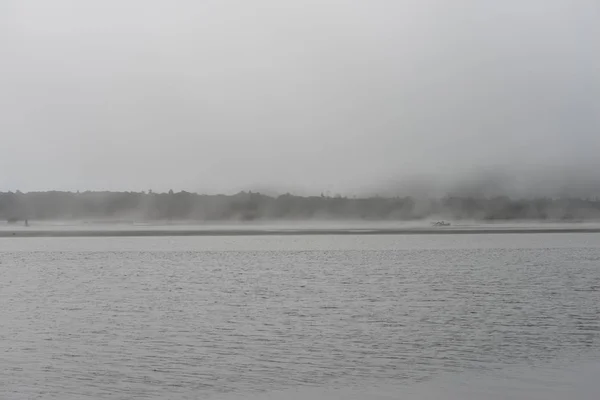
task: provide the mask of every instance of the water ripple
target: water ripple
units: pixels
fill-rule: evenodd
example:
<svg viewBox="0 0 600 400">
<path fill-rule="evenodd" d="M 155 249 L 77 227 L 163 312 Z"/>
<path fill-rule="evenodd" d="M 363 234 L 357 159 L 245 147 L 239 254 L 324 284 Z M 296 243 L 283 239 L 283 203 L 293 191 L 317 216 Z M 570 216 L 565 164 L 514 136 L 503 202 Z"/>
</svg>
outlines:
<svg viewBox="0 0 600 400">
<path fill-rule="evenodd" d="M 302 387 L 349 387 L 388 382 L 418 382 L 443 373 L 490 369 L 600 349 L 599 247 L 548 248 L 445 248 L 436 249 L 286 250 L 200 251 L 126 251 L 0 251 L 0 299 L 4 305 L 0 330 L 0 398 L 79 399 L 83 398 L 118 399 L 202 398 L 221 393 L 248 393 Z"/>
</svg>

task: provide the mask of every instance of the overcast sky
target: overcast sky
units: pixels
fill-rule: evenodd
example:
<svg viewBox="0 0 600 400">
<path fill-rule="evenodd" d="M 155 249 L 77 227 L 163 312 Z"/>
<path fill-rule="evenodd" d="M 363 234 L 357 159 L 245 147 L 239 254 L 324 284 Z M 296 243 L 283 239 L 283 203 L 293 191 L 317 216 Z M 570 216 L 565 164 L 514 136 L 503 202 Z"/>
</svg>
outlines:
<svg viewBox="0 0 600 400">
<path fill-rule="evenodd" d="M 420 176 L 455 177 L 482 170 L 524 170 L 583 166 L 590 171 L 600 165 L 600 23 L 599 0 L 252 0 L 2 0 L 0 4 L 0 190 L 169 190 L 216 192 L 255 189 L 357 193 Z"/>
</svg>

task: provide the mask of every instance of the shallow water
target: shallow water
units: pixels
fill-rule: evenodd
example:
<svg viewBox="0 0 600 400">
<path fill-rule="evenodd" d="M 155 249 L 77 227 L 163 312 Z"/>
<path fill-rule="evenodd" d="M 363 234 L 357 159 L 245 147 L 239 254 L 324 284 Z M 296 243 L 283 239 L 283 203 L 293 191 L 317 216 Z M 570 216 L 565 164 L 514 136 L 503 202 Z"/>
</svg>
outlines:
<svg viewBox="0 0 600 400">
<path fill-rule="evenodd" d="M 0 399 L 42 399 L 121 398 L 160 399 L 271 397 L 276 398 L 388 398 L 451 395 L 446 382 L 454 382 L 457 394 L 464 380 L 478 382 L 485 398 L 520 398 L 531 397 L 573 369 L 597 361 L 600 347 L 600 234 L 509 235 L 491 235 L 241 237 L 69 238 L 0 239 L 0 297 L 3 307 L 0 328 Z M 533 370 L 538 391 L 509 377 L 522 377 L 517 368 Z M 565 384 L 574 391 L 584 385 L 568 378 Z"/>
</svg>

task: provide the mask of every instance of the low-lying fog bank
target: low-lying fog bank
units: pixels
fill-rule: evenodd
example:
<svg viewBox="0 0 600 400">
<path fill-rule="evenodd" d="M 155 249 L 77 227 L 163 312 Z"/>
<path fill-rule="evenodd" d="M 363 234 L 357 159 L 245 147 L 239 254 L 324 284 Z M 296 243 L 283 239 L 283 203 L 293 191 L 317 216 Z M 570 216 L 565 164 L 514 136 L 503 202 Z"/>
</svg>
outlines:
<svg viewBox="0 0 600 400">
<path fill-rule="evenodd" d="M 504 196 L 487 197 L 447 196 L 442 198 L 386 197 L 351 198 L 340 196 L 299 196 L 288 194 L 275 197 L 253 192 L 243 192 L 233 195 L 201 195 L 182 191 L 177 193 L 133 192 L 85 192 L 81 193 L 63 192 L 0 193 L 0 220 L 15 225 L 38 221 L 82 221 L 94 224 L 160 221 L 191 221 L 183 223 L 204 223 L 264 221 L 268 223 L 279 221 L 325 221 L 329 224 L 337 224 L 341 221 L 371 221 L 375 222 L 392 221 L 421 221 L 444 219 L 459 221 L 566 221 L 570 222 L 600 220 L 600 198 L 540 198 L 514 199 Z"/>
</svg>

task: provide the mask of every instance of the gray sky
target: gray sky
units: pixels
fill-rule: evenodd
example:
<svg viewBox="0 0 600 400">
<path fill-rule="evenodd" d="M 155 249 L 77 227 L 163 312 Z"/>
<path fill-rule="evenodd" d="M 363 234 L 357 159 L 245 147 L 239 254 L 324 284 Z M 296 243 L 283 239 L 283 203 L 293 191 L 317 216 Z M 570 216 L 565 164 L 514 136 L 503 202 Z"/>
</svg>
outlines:
<svg viewBox="0 0 600 400">
<path fill-rule="evenodd" d="M 3 0 L 0 4 L 0 190 L 148 190 L 235 191 L 241 189 L 269 189 L 318 192 L 326 190 L 353 194 L 397 184 L 413 176 L 460 177 L 479 170 L 554 170 L 579 166 L 590 171 L 600 165 L 600 70 L 600 3 L 596 0 L 301 0 L 88 0 Z"/>
</svg>

